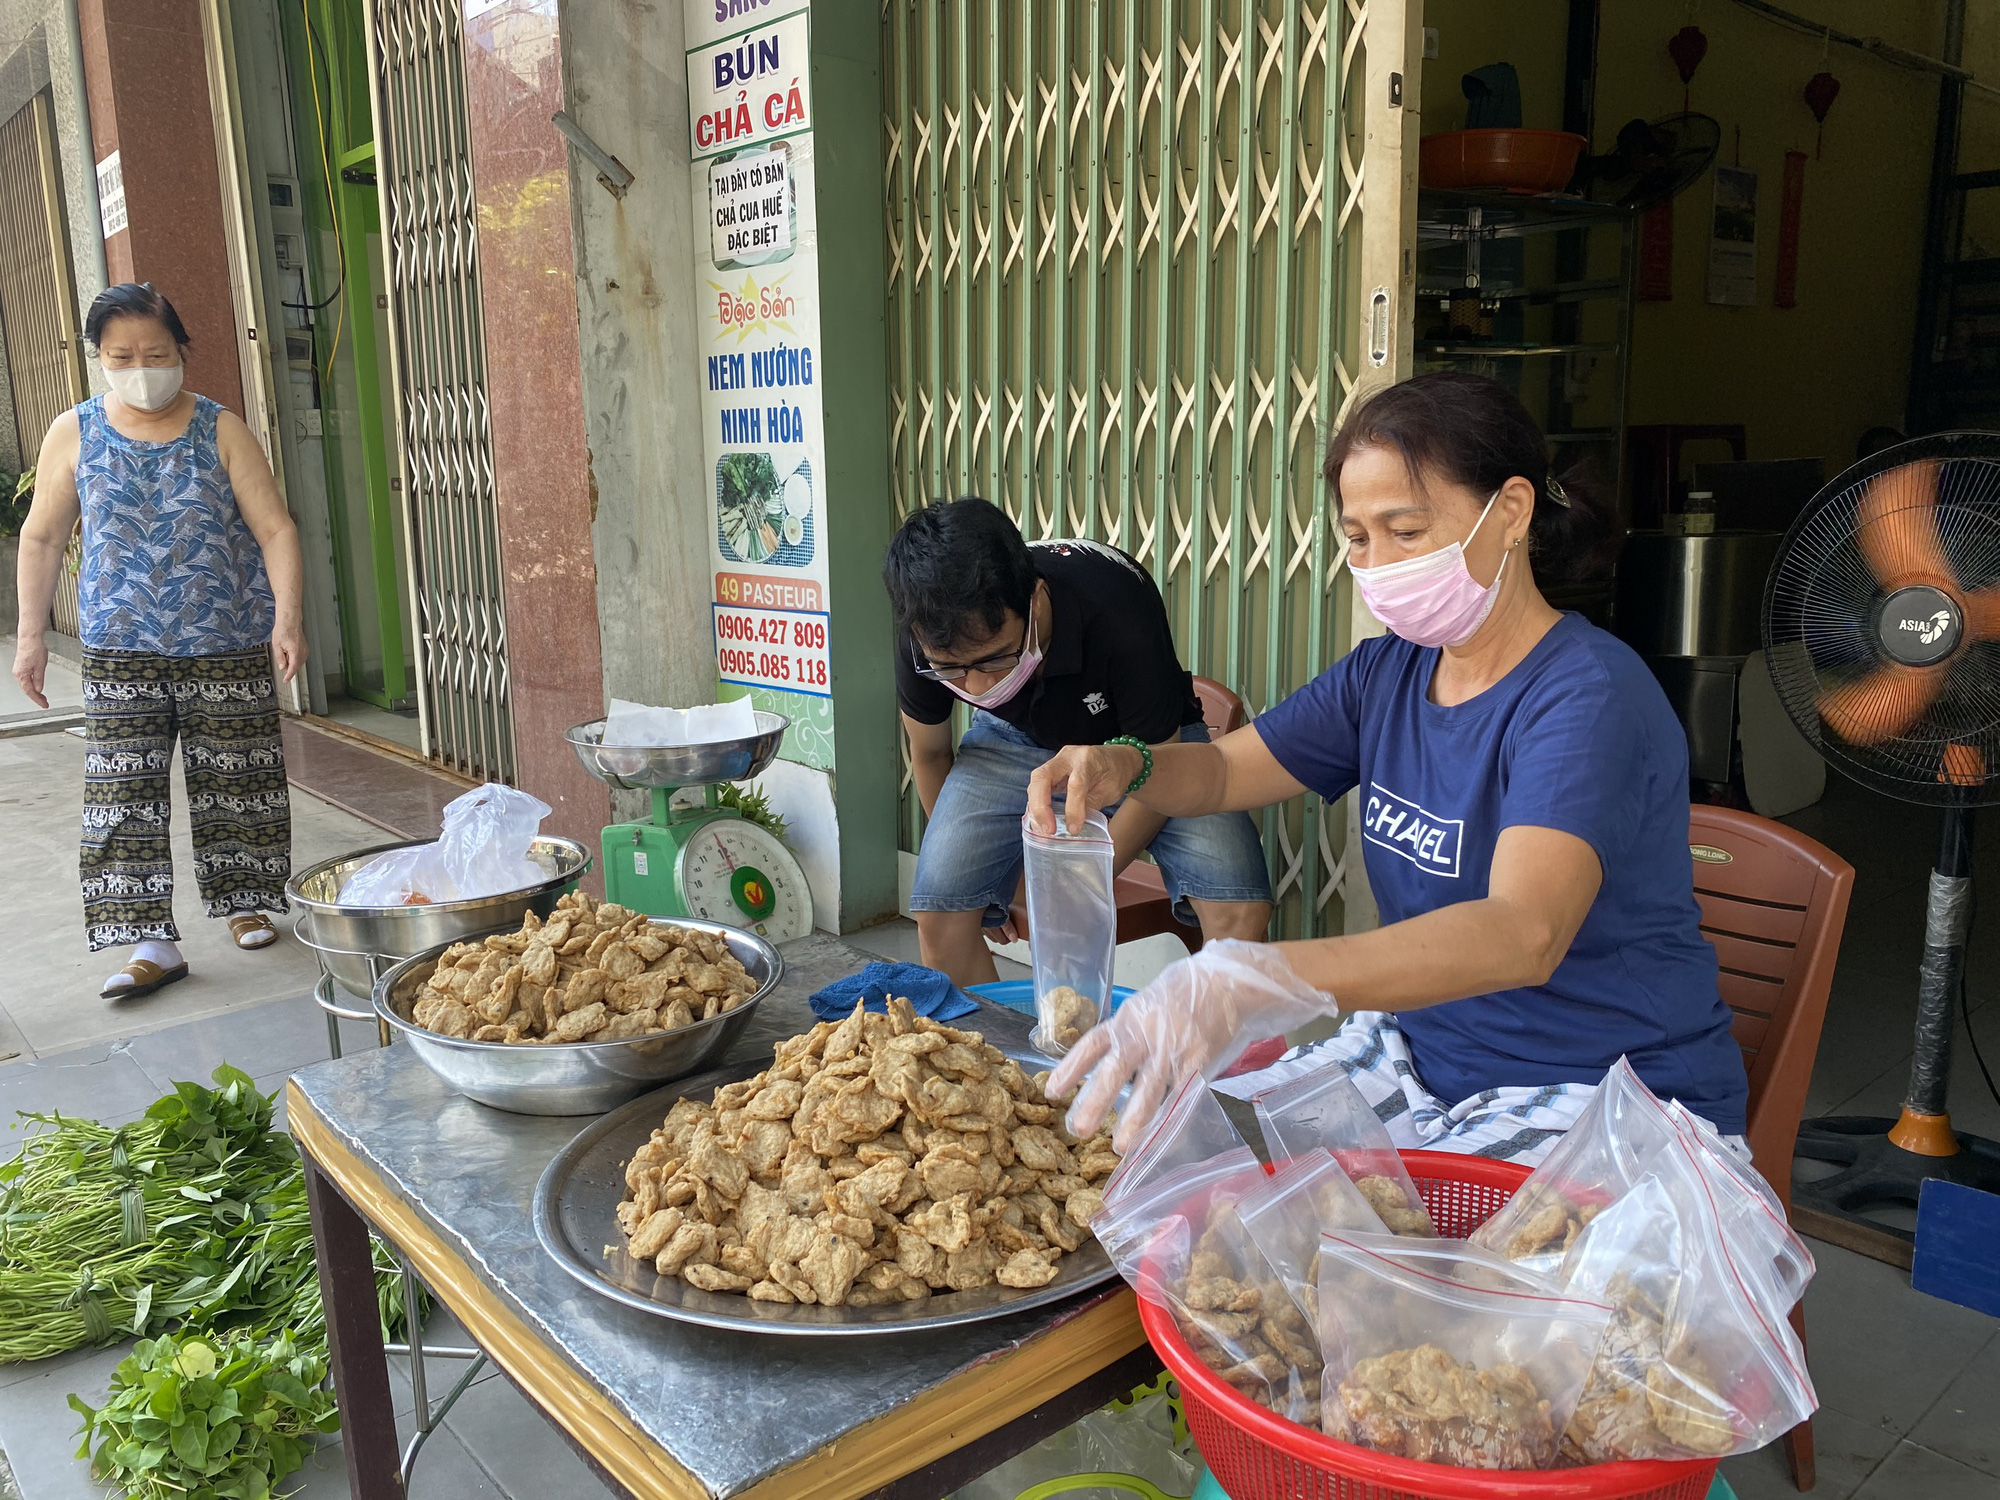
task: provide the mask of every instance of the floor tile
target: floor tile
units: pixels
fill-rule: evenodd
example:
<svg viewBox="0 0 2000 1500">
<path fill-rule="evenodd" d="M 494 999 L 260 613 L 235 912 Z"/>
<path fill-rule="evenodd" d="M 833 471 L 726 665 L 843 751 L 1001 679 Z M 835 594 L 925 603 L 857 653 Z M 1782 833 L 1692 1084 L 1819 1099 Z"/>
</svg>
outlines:
<svg viewBox="0 0 2000 1500">
<path fill-rule="evenodd" d="M 1961 1372 L 1909 1434 L 1910 1441 L 1992 1476 L 2000 1477 L 2000 1333 Z"/>
<path fill-rule="evenodd" d="M 511 1475 L 505 1487 L 478 1461 L 449 1427 L 442 1427 L 426 1439 L 408 1487 L 408 1500 L 571 1500 L 569 1491 L 515 1488 Z M 400 1437 L 405 1446 L 415 1431 L 406 1419 L 399 1423 Z M 344 1488 L 329 1490 L 329 1496 L 345 1494 Z"/>
<path fill-rule="evenodd" d="M 4 1449 L 24 1500 L 104 1500 L 104 1490 L 90 1480 L 87 1464 L 76 1459 L 80 1418 L 68 1407 L 67 1396 L 73 1391 L 94 1405 L 104 1400 L 112 1372 L 130 1349 L 126 1344 L 66 1360 L 40 1362 L 33 1377 L 0 1388 L 0 1449 Z"/>
<path fill-rule="evenodd" d="M 2000 1321 L 1919 1293 L 1910 1287 L 1907 1272 L 1815 1240 L 1812 1245 L 1819 1271 L 1805 1298 L 1809 1366 L 1823 1407 L 1900 1437 L 1906 1435 L 1992 1339 Z"/>
<path fill-rule="evenodd" d="M 499 1477 L 510 1494 L 528 1500 L 544 1497 L 584 1500 L 612 1493 L 542 1414 L 505 1377 L 476 1384 L 453 1409 L 445 1423 L 486 1471 Z"/>
<path fill-rule="evenodd" d="M 0 1066 L 0 1155 L 13 1155 L 11 1130 L 17 1111 L 87 1113 L 91 1118 L 109 1120 L 112 1116 L 141 1114 L 163 1091 L 122 1049 L 122 1043 L 100 1043 L 85 1049 Z"/>
<path fill-rule="evenodd" d="M 225 924 L 202 917 L 193 880 L 183 774 L 176 762 L 173 840 L 179 878 L 174 898 L 191 976 L 148 997 L 113 1003 L 98 997 L 102 979 L 116 967 L 116 954 L 86 952 L 76 883 L 76 831 L 84 750 L 82 742 L 59 734 L 6 742 L 5 769 L 0 772 L 0 834 L 8 843 L 10 876 L 0 878 L 0 904 L 9 915 L 8 971 L 0 977 L 0 1008 L 33 1052 L 45 1054 L 163 1029 L 197 1017 L 235 1012 L 272 999 L 305 995 L 318 973 L 316 959 L 287 932 L 266 949 L 248 953 L 235 949 Z M 293 858 L 298 867 L 381 840 L 379 830 L 301 791 L 292 798 Z"/>
<path fill-rule="evenodd" d="M 1854 1500 L 2000 1500 L 2000 1478 L 1975 1470 L 1907 1440 L 1899 1443 L 1891 1454 L 1854 1493 Z"/>
<path fill-rule="evenodd" d="M 174 1081 L 189 1080 L 206 1083 L 218 1061 L 224 1060 L 252 1076 L 286 1072 L 327 1057 L 329 1045 L 324 1013 L 304 994 L 280 1000 L 224 1016 L 213 1016 L 134 1038 L 125 1047 L 126 1053 L 165 1091 Z M 372 1029 L 359 1024 L 343 1025 L 343 1040 L 350 1033 L 374 1046 Z"/>
<path fill-rule="evenodd" d="M 1846 1500 L 1895 1446 L 1896 1436 L 1877 1427 L 1822 1409 L 1814 1417 L 1814 1447 L 1817 1478 L 1812 1500 Z M 1721 1471 L 1742 1500 L 1796 1500 L 1798 1492 L 1793 1484 L 1782 1440 L 1753 1453 L 1724 1460 Z"/>
</svg>

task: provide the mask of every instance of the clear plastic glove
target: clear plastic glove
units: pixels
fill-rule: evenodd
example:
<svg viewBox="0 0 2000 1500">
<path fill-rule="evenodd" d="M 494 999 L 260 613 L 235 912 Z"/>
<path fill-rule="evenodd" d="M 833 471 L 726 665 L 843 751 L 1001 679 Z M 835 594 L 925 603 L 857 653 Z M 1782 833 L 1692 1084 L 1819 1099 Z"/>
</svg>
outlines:
<svg viewBox="0 0 2000 1500">
<path fill-rule="evenodd" d="M 1084 1085 L 1069 1111 L 1068 1128 L 1081 1139 L 1091 1136 L 1109 1113 L 1120 1091 L 1129 1080 L 1133 1090 L 1119 1117 L 1113 1145 L 1122 1154 L 1138 1143 L 1159 1106 L 1191 1075 L 1217 1078 L 1253 1043 L 1281 1035 L 1337 1008 L 1335 998 L 1302 981 L 1275 945 L 1222 939 L 1170 965 L 1103 1023 L 1088 1031 L 1052 1074 L 1048 1093 L 1059 1099 Z"/>
</svg>

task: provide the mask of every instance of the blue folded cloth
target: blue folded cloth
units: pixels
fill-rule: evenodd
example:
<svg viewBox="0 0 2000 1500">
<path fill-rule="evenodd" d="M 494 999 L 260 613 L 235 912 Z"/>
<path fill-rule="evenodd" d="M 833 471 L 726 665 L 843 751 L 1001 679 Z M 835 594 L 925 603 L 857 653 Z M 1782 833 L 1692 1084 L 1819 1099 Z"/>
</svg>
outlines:
<svg viewBox="0 0 2000 1500">
<path fill-rule="evenodd" d="M 884 1012 L 889 995 L 907 998 L 917 1014 L 943 1022 L 958 1018 L 978 1010 L 977 1001 L 954 986 L 946 974 L 918 964 L 875 962 L 854 974 L 829 984 L 809 997 L 809 1004 L 816 1015 L 823 1020 L 840 1020 L 852 1014 L 856 1001 L 863 1001 L 869 1011 Z"/>
</svg>

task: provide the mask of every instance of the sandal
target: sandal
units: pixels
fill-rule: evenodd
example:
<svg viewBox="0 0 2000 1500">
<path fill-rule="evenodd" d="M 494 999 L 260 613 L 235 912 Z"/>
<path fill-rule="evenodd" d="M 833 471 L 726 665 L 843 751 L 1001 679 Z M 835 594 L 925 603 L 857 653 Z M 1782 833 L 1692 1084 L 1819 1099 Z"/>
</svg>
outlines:
<svg viewBox="0 0 2000 1500">
<path fill-rule="evenodd" d="M 149 960 L 135 959 L 125 965 L 119 973 L 132 979 L 133 983 L 126 986 L 110 986 L 101 990 L 100 997 L 107 999 L 130 999 L 149 995 L 188 976 L 189 966 L 183 962 L 170 969 L 164 969 Z"/>
<path fill-rule="evenodd" d="M 234 915 L 227 920 L 237 948 L 245 950 L 255 950 L 271 945 L 278 936 L 276 929 L 265 914 L 257 912 Z"/>
</svg>

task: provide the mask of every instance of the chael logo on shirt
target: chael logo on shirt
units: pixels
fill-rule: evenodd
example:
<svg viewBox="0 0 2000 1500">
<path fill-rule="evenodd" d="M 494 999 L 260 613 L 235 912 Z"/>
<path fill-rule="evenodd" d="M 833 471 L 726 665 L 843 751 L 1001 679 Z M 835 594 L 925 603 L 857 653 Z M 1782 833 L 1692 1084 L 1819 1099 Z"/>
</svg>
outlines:
<svg viewBox="0 0 2000 1500">
<path fill-rule="evenodd" d="M 1361 824 L 1364 839 L 1403 857 L 1426 872 L 1446 878 L 1458 877 L 1463 820 L 1442 818 L 1371 781 Z"/>
</svg>

